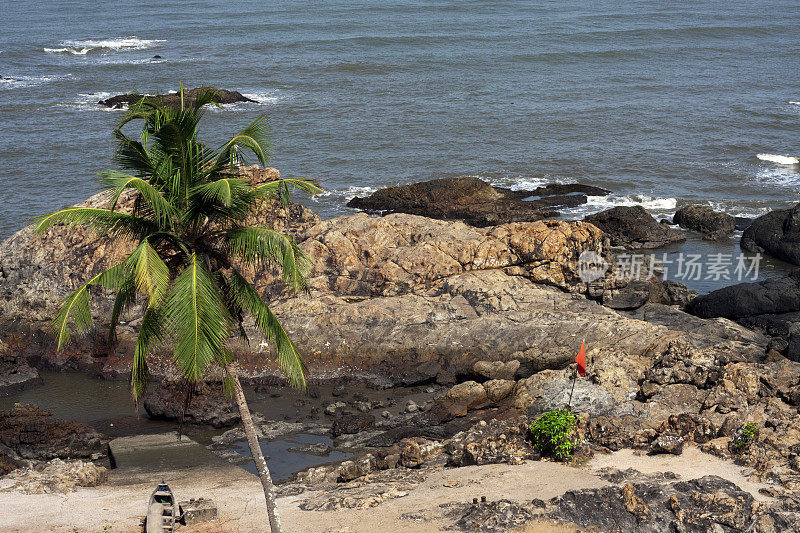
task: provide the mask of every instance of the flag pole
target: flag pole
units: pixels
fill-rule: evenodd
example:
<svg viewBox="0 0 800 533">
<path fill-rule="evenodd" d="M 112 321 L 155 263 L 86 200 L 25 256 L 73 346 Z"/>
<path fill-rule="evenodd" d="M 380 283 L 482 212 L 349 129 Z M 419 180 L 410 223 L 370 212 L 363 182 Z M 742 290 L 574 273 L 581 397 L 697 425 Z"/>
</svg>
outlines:
<svg viewBox="0 0 800 533">
<path fill-rule="evenodd" d="M 571 390 L 568 403 L 568 410 L 572 411 L 571 410 L 571 401 L 573 396 L 576 380 L 577 382 L 577 367 L 576 367 L 573 373 L 573 381 Z"/>
<path fill-rule="evenodd" d="M 576 364 L 573 374 L 573 381 L 569 398 L 568 405 L 567 409 L 571 411 L 571 402 L 573 397 L 575 385 L 578 377 L 579 364 Z M 585 345 L 585 337 L 581 344 L 582 350 Z M 575 362 L 578 363 L 577 357 Z"/>
</svg>

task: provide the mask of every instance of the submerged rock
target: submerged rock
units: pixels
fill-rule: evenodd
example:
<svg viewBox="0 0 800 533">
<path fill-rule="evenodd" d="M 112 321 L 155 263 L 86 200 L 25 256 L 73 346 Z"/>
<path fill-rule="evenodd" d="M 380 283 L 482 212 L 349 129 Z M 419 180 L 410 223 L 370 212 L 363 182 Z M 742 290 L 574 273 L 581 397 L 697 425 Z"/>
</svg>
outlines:
<svg viewBox="0 0 800 533">
<path fill-rule="evenodd" d="M 691 205 L 682 208 L 677 211 L 673 218 L 673 223 L 685 228 L 697 231 L 709 238 L 715 240 L 720 240 L 729 236 L 736 230 L 737 222 L 733 216 L 723 213 L 715 211 L 708 206 L 696 205 Z"/>
<path fill-rule="evenodd" d="M 558 214 L 551 209 L 559 207 L 572 207 L 587 203 L 586 194 L 604 195 L 610 192 L 600 188 L 576 184 L 570 185 L 551 185 L 531 191 L 517 191 L 494 186 L 475 177 L 457 177 L 384 188 L 365 198 L 355 197 L 347 203 L 348 207 L 383 213 L 405 213 L 450 220 L 461 220 L 475 226 L 486 226 L 512 222 L 527 222 L 550 218 Z"/>
<path fill-rule="evenodd" d="M 682 232 L 671 228 L 667 225 L 658 223 L 642 206 L 619 206 L 608 210 L 585 217 L 584 221 L 595 225 L 610 237 L 612 244 L 630 249 L 653 249 L 685 241 L 686 237 Z"/>
</svg>

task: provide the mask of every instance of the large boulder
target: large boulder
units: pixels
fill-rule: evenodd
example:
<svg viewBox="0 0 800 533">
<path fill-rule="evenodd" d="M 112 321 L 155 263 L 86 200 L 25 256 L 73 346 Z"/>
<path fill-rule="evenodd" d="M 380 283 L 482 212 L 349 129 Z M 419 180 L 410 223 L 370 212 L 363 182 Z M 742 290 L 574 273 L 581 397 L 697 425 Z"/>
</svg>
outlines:
<svg viewBox="0 0 800 533">
<path fill-rule="evenodd" d="M 736 319 L 758 315 L 800 311 L 800 270 L 789 276 L 778 278 L 770 278 L 754 283 L 742 283 L 722 288 L 697 297 L 690 303 L 689 308 L 692 313 L 703 318 L 711 318 L 720 317 Z"/>
<path fill-rule="evenodd" d="M 732 216 L 727 214 L 715 211 L 708 206 L 696 205 L 692 205 L 681 208 L 677 211 L 673 218 L 673 223 L 685 228 L 697 231 L 709 238 L 715 240 L 719 240 L 729 236 L 735 231 L 737 223 L 736 219 Z"/>
<path fill-rule="evenodd" d="M 642 206 L 619 206 L 608 210 L 585 217 L 584 221 L 595 225 L 610 237 L 612 244 L 630 249 L 653 249 L 684 241 L 686 238 L 681 231 L 671 228 L 667 225 L 658 223 Z"/>
<path fill-rule="evenodd" d="M 355 197 L 346 205 L 369 212 L 392 213 L 405 213 L 450 220 L 458 219 L 475 226 L 484 226 L 510 222 L 526 222 L 539 220 L 557 215 L 552 209 L 559 207 L 571 207 L 587 203 L 587 195 L 606 195 L 609 191 L 595 187 L 577 184 L 569 185 L 551 185 L 533 190 L 512 190 L 494 186 L 475 177 L 456 177 L 385 188 L 380 190 L 365 198 Z"/>
<path fill-rule="evenodd" d="M 136 103 L 143 99 L 149 102 L 160 104 L 173 108 L 180 108 L 181 104 L 181 97 L 179 92 L 173 92 L 161 95 L 150 95 L 134 93 L 116 95 L 98 102 L 102 106 L 117 109 L 126 107 L 131 104 Z M 244 102 L 255 103 L 255 101 L 242 95 L 242 94 L 236 91 L 232 91 L 210 87 L 198 87 L 200 88 L 189 89 L 184 91 L 184 101 L 185 105 L 192 105 L 198 96 L 203 91 L 212 90 L 215 94 L 215 102 L 221 104 L 228 104 Z"/>
<path fill-rule="evenodd" d="M 747 251 L 756 252 L 763 252 L 796 265 L 800 265 L 800 203 L 792 208 L 773 211 L 756 219 L 743 233 L 740 246 Z"/>
</svg>

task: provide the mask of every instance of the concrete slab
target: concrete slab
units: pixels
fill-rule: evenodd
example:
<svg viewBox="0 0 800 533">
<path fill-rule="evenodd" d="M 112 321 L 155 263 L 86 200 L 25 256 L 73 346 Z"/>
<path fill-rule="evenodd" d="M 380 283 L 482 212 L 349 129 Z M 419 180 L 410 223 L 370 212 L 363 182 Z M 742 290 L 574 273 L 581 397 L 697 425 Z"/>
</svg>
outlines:
<svg viewBox="0 0 800 533">
<path fill-rule="evenodd" d="M 184 435 L 179 438 L 176 431 L 167 433 L 133 436 L 114 439 L 109 443 L 110 458 L 117 471 L 137 478 L 136 481 L 146 478 L 157 479 L 162 472 L 172 472 L 195 468 L 201 468 L 205 470 L 225 470 L 238 476 L 243 474 L 248 475 L 244 470 L 213 453 L 205 447 Z"/>
</svg>

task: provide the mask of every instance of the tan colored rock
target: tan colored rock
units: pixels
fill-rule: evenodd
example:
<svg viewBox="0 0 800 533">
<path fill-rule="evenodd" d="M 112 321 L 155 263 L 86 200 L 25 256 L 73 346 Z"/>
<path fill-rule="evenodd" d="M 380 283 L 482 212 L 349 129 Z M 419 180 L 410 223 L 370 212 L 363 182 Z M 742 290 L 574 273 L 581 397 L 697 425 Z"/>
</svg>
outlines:
<svg viewBox="0 0 800 533">
<path fill-rule="evenodd" d="M 493 402 L 497 402 L 509 396 L 513 391 L 516 383 L 512 380 L 502 379 L 494 379 L 483 383 L 488 399 Z"/>
<path fill-rule="evenodd" d="M 79 460 L 71 461 L 64 461 L 60 459 L 53 459 L 40 468 L 28 467 L 17 469 L 8 474 L 5 479 L 13 482 L 12 489 L 28 494 L 63 493 L 75 491 L 77 487 L 90 487 L 99 485 L 107 481 L 108 477 L 107 468 Z"/>
<path fill-rule="evenodd" d="M 468 381 L 454 386 L 436 401 L 453 416 L 465 416 L 470 409 L 475 409 L 485 406 L 488 402 L 488 398 L 486 390 L 484 386 L 474 381 Z"/>
<path fill-rule="evenodd" d="M 516 372 L 520 366 L 520 362 L 516 360 L 506 362 L 498 361 L 479 361 L 474 364 L 472 368 L 473 372 L 490 380 L 498 379 L 505 380 L 513 380 Z"/>
</svg>

